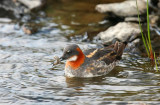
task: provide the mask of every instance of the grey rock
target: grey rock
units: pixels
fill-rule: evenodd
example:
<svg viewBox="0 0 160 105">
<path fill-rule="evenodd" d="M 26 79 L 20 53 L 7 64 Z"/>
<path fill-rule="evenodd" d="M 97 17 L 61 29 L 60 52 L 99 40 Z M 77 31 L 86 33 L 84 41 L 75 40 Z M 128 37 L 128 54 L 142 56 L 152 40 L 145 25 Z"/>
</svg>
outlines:
<svg viewBox="0 0 160 105">
<path fill-rule="evenodd" d="M 160 0 L 150 0 L 150 4 L 156 7 L 157 7 L 159 2 L 160 2 Z M 146 0 L 146 1 L 147 1 L 148 0 Z"/>
<path fill-rule="evenodd" d="M 0 23 L 8 23 L 12 22 L 12 20 L 8 18 L 0 18 Z"/>
<path fill-rule="evenodd" d="M 15 17 L 17 18 L 21 17 L 21 15 L 29 12 L 33 9 L 38 8 L 45 4 L 45 2 L 44 2 L 45 0 L 0 0 L 0 13 L 1 11 L 0 17 L 4 17 L 15 18 Z"/>
<path fill-rule="evenodd" d="M 150 23 L 151 26 L 153 26 L 157 24 L 160 19 L 158 15 L 149 15 Z"/>
<path fill-rule="evenodd" d="M 136 0 L 128 0 L 120 3 L 101 4 L 97 5 L 95 9 L 99 12 L 102 13 L 110 12 L 118 16 L 122 17 L 133 16 L 137 15 Z M 142 14 L 146 13 L 146 2 L 143 0 L 137 0 L 138 1 L 139 13 Z"/>
<path fill-rule="evenodd" d="M 10 17 L 11 18 L 18 17 L 17 14 L 22 14 L 23 12 L 23 5 L 22 7 L 20 6 L 12 0 L 1 0 L 0 3 L 0 14 L 1 12 L 0 17 Z"/>
<path fill-rule="evenodd" d="M 158 4 L 158 8 L 160 8 L 160 0 L 159 0 Z"/>
<path fill-rule="evenodd" d="M 151 25 L 150 30 L 155 32 L 157 36 L 160 36 L 160 27 L 159 27 L 155 25 L 153 26 L 152 27 Z M 151 37 L 152 37 L 152 36 L 151 35 Z"/>
<path fill-rule="evenodd" d="M 37 33 L 38 29 L 40 26 L 37 25 L 39 24 L 24 24 L 22 27 L 23 32 L 26 34 L 30 35 L 36 33 Z"/>
<path fill-rule="evenodd" d="M 156 34 L 155 33 L 153 40 L 152 38 L 152 42 L 151 40 L 153 47 L 152 45 L 153 49 L 158 50 L 159 53 L 160 49 L 160 41 L 159 43 L 160 39 L 160 36 Z"/>
<path fill-rule="evenodd" d="M 140 46 L 141 42 L 141 40 L 142 39 L 138 38 L 132 41 L 132 42 L 127 44 L 126 48 L 128 51 L 128 52 L 136 54 L 140 54 L 141 53 L 140 49 L 142 48 L 139 48 L 143 46 Z M 145 50 L 144 48 L 143 50 Z"/>
<path fill-rule="evenodd" d="M 106 31 L 102 32 L 99 33 L 98 36 L 104 43 L 109 43 L 107 44 L 113 43 L 111 42 L 115 40 L 115 39 L 123 42 L 125 41 L 136 39 L 136 37 L 140 35 L 140 31 L 141 32 L 139 28 L 139 24 L 135 23 L 127 22 L 122 22 L 118 23 L 118 24 L 107 29 Z"/>
<path fill-rule="evenodd" d="M 124 21 L 129 22 L 139 22 L 139 21 L 138 17 L 126 17 L 124 20 Z M 142 19 L 139 20 L 142 22 Z"/>
<path fill-rule="evenodd" d="M 18 1 L 26 6 L 31 10 L 35 8 L 37 8 L 43 5 L 44 1 L 45 0 L 16 0 Z"/>
</svg>

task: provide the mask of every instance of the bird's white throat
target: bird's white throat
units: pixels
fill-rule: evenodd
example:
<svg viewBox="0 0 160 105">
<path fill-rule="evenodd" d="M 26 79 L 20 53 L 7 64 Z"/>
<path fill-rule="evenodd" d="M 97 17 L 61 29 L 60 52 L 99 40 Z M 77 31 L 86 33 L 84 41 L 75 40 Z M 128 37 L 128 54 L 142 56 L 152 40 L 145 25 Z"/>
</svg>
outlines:
<svg viewBox="0 0 160 105">
<path fill-rule="evenodd" d="M 74 55 L 76 56 L 73 56 L 66 60 L 69 61 L 76 61 L 78 57 L 79 56 Z"/>
</svg>

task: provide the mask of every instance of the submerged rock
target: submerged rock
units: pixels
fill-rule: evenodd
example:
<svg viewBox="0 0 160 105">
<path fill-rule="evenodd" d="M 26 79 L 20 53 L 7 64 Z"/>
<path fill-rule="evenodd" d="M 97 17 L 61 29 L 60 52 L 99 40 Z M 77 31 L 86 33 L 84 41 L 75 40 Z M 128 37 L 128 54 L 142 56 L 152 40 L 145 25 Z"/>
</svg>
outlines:
<svg viewBox="0 0 160 105">
<path fill-rule="evenodd" d="M 23 24 L 22 27 L 22 29 L 24 33 L 29 35 L 37 33 L 39 28 L 41 28 L 41 25 L 40 24 L 32 23 L 26 23 L 28 24 Z"/>
<path fill-rule="evenodd" d="M 116 25 L 109 28 L 105 31 L 104 32 L 100 32 L 98 35 L 99 38 L 100 36 L 100 39 L 105 43 L 109 43 L 107 44 L 113 43 L 111 42 L 115 40 L 115 39 L 123 42 L 126 41 L 134 39 L 138 36 L 139 36 L 141 31 L 140 32 L 139 25 L 140 24 L 128 22 L 121 22 Z"/>
<path fill-rule="evenodd" d="M 108 13 L 106 12 L 110 13 L 108 12 L 115 14 L 117 16 L 124 17 L 129 16 L 133 16 L 137 15 L 136 0 L 129 0 L 125 1 L 121 3 L 116 3 L 104 4 L 100 4 L 96 6 L 96 10 L 101 13 Z M 146 2 L 143 0 L 137 0 L 139 9 L 139 13 L 142 14 L 146 13 Z"/>
</svg>

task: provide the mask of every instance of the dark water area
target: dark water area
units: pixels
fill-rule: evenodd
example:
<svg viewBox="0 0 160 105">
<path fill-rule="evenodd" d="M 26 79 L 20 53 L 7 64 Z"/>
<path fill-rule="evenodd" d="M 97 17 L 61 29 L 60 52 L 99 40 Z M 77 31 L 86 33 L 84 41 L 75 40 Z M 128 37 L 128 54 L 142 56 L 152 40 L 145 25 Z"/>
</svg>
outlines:
<svg viewBox="0 0 160 105">
<path fill-rule="evenodd" d="M 63 29 L 61 30 L 66 30 L 63 28 L 67 28 L 67 31 L 71 31 L 69 33 L 64 35 L 65 36 L 70 39 L 74 37 L 74 39 L 81 37 L 82 38 L 87 32 L 88 39 L 92 40 L 92 38 L 100 32 L 105 30 L 110 26 L 115 24 L 115 23 L 105 20 L 106 16 L 106 14 L 103 14 L 99 13 L 95 10 L 95 6 L 100 3 L 105 3 L 120 2 L 125 0 L 102 0 L 98 1 L 94 0 L 63 0 L 55 2 L 56 1 L 49 0 L 48 4 L 52 4 L 53 5 L 48 5 L 45 9 L 47 16 L 55 18 L 53 20 L 53 22 L 59 24 L 59 28 Z M 63 25 L 67 26 L 69 27 L 60 26 Z"/>
<path fill-rule="evenodd" d="M 43 16 L 43 12 L 37 13 L 38 18 L 35 18 L 32 22 L 36 24 L 38 28 L 38 33 L 31 35 L 25 35 L 21 28 L 17 28 L 17 22 L 8 22 L 10 20 L 6 20 L 7 22 L 0 22 L 0 92 L 0 105 L 87 105 L 107 105 L 105 104 L 114 105 L 159 105 L 160 103 L 160 73 L 156 71 L 155 67 L 150 64 L 146 58 L 138 55 L 134 55 L 129 53 L 130 52 L 125 52 L 118 66 L 113 69 L 109 74 L 104 76 L 92 78 L 68 78 L 64 76 L 64 63 L 53 66 L 52 65 L 54 55 L 61 56 L 64 46 L 71 43 L 75 43 L 79 45 L 82 49 L 86 49 L 88 47 L 95 47 L 97 43 L 93 43 L 92 39 L 98 32 L 104 30 L 108 27 L 114 24 L 104 19 L 106 15 L 98 13 L 94 10 L 95 5 L 98 3 L 110 2 L 106 0 L 100 2 L 94 1 L 86 1 L 84 0 L 80 1 L 68 2 L 68 0 L 56 1 L 58 2 L 50 1 L 49 2 L 48 6 L 43 9 L 47 16 Z"/>
</svg>

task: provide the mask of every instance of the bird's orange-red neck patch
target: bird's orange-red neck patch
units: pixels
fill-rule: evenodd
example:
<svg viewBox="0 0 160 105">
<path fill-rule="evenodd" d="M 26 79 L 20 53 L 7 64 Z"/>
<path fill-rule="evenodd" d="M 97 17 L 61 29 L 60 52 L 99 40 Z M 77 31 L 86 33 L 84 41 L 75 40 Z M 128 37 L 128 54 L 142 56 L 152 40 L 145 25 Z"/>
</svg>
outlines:
<svg viewBox="0 0 160 105">
<path fill-rule="evenodd" d="M 66 63 L 66 67 L 70 66 L 73 70 L 77 70 L 84 62 L 85 58 L 85 56 L 80 48 L 75 49 L 79 52 L 79 55 L 77 55 L 78 57 L 76 61 L 67 61 Z"/>
</svg>

